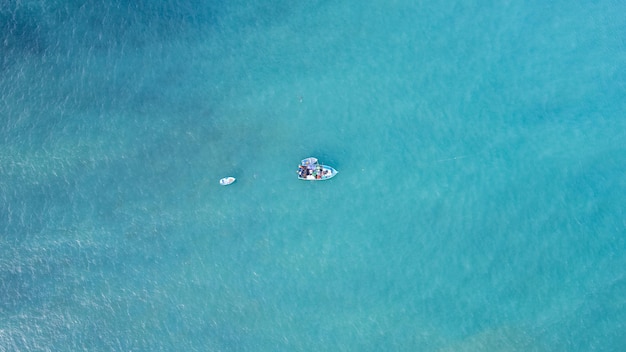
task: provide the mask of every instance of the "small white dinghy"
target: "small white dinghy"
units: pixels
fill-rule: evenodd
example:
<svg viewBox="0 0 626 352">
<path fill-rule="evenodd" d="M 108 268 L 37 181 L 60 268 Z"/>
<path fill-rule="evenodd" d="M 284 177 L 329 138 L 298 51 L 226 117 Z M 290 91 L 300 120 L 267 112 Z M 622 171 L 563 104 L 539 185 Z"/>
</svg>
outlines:
<svg viewBox="0 0 626 352">
<path fill-rule="evenodd" d="M 219 183 L 223 186 L 229 185 L 235 182 L 236 180 L 237 179 L 231 176 L 230 176 L 228 177 L 227 177 L 220 179 Z"/>
</svg>

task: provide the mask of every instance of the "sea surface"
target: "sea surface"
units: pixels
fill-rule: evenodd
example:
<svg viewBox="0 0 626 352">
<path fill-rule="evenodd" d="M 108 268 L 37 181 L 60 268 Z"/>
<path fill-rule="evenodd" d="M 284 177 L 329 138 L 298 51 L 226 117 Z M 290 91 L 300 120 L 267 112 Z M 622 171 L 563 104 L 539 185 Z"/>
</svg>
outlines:
<svg viewBox="0 0 626 352">
<path fill-rule="evenodd" d="M 531 1 L 425 0 L 250 1 L 0 0 L 0 351 L 625 351 L 626 339 L 626 1 Z M 340 171 L 334 179 L 322 182 L 300 182 L 295 175 L 300 160 L 311 155 Z M 217 183 L 225 175 L 238 180 L 226 188 Z"/>
</svg>

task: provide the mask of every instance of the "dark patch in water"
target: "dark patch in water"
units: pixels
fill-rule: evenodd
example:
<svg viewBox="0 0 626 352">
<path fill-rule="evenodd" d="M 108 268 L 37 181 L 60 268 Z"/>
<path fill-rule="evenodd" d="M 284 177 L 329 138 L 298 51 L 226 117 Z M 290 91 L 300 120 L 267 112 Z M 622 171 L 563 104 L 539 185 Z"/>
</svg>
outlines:
<svg viewBox="0 0 626 352">
<path fill-rule="evenodd" d="M 45 41 L 40 17 L 32 11 L 20 7 L 12 10 L 5 8 L 0 9 L 0 46 L 2 52 L 0 64 L 0 69 L 4 69 L 24 55 L 38 55 L 45 52 Z"/>
<path fill-rule="evenodd" d="M 85 3 L 63 4 L 56 9 L 56 21 L 67 27 L 83 29 L 81 33 L 75 33 L 74 44 L 78 43 L 89 48 L 106 49 L 124 46 L 136 49 L 195 30 L 200 30 L 208 25 L 210 26 L 215 22 L 216 10 L 209 5 L 201 5 L 192 0 L 172 2 L 148 1 L 115 1 L 111 2 L 91 1 Z"/>
</svg>

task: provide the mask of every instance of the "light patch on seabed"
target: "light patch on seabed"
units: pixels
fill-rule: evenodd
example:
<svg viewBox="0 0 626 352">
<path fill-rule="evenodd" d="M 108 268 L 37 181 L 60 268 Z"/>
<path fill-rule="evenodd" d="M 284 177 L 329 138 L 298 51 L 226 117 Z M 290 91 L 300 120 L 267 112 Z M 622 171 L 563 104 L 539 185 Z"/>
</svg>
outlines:
<svg viewBox="0 0 626 352">
<path fill-rule="evenodd" d="M 103 267 L 108 260 L 102 257 L 114 258 L 117 250 L 113 243 L 105 243 L 112 238 L 100 230 L 77 224 L 69 228 L 46 228 L 41 234 L 33 234 L 23 243 L 10 245 L 6 243 L 2 244 L 0 254 L 1 289 L 3 297 L 3 328 L 0 332 L 3 347 L 11 346 L 16 350 L 28 349 L 41 350 L 50 347 L 55 339 L 61 339 L 72 331 L 80 330 L 86 321 L 82 321 L 76 313 L 83 309 L 104 309 L 108 281 L 103 278 Z M 96 294 L 94 286 L 99 287 Z"/>
<path fill-rule="evenodd" d="M 136 240 L 111 233 L 115 230 L 94 227 L 93 221 L 89 218 L 81 223 L 46 227 L 40 234 L 34 234 L 19 245 L 2 245 L 0 271 L 2 275 L 2 290 L 6 315 L 1 318 L 4 328 L 0 333 L 5 346 L 16 346 L 15 350 L 29 349 L 40 350 L 40 340 L 48 349 L 69 344 L 91 343 L 99 338 L 103 344 L 121 349 L 119 331 L 138 331 L 147 328 L 153 330 L 158 329 L 172 309 L 167 309 L 168 293 L 172 288 L 168 283 L 173 276 L 168 275 L 158 263 L 163 262 L 160 251 L 142 239 Z M 122 336 L 123 345 L 133 345 Z M 96 328 L 101 333 L 95 337 L 91 335 Z M 125 245 L 120 247 L 120 239 L 125 240 Z M 153 336 L 143 331 L 142 336 Z M 136 265 L 150 263 L 148 267 Z M 141 326 L 135 326 L 137 321 L 141 322 Z"/>
<path fill-rule="evenodd" d="M 81 153 L 79 147 L 67 145 L 54 149 L 56 150 L 45 149 L 34 151 L 20 151 L 13 147 L 4 148 L 0 156 L 0 164 L 4 175 L 16 177 L 21 182 L 28 184 L 45 182 L 47 178 L 54 177 L 67 177 L 68 171 L 80 167 L 93 167 L 97 161 L 96 156 L 92 153 Z M 101 157 L 105 159 L 109 157 Z"/>
</svg>

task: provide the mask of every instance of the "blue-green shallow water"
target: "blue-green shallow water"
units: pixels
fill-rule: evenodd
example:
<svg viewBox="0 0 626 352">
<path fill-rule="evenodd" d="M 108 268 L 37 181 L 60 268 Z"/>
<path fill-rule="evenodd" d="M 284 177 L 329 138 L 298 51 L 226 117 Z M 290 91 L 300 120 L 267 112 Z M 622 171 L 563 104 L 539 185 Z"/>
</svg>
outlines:
<svg viewBox="0 0 626 352">
<path fill-rule="evenodd" d="M 510 3 L 411 1 L 275 2 L 270 5 L 236 1 L 224 5 L 192 1 L 116 2 L 7 1 L 0 4 L 0 98 L 0 351 L 52 350 L 206 351 L 621 351 L 626 344 L 626 192 L 626 79 L 625 4 L 614 0 L 576 6 L 566 1 Z M 297 181 L 295 170 L 300 159 L 312 155 L 341 171 L 334 180 L 314 183 Z M 220 187 L 217 180 L 231 174 L 239 179 L 230 187 Z"/>
</svg>

